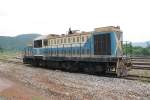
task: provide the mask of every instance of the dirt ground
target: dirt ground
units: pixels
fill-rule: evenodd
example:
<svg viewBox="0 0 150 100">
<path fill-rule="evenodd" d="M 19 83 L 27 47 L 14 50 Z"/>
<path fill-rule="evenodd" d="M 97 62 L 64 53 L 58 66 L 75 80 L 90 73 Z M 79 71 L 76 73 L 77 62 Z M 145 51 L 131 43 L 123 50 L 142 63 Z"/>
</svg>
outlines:
<svg viewBox="0 0 150 100">
<path fill-rule="evenodd" d="M 21 84 L 18 82 L 8 78 L 8 77 L 3 76 L 5 75 L 0 75 L 0 100 L 46 100 L 46 99 L 48 100 L 48 98 L 37 92 L 38 91 L 33 90 L 30 88 L 25 87 L 23 84 Z"/>
<path fill-rule="evenodd" d="M 120 78 L 108 77 L 92 75 L 83 74 L 79 73 L 74 73 L 64 72 L 56 70 L 51 70 L 39 68 L 32 67 L 29 65 L 23 65 L 21 62 L 7 61 L 0 60 L 0 100 L 53 100 L 150 100 L 150 82 L 148 81 L 132 80 Z M 150 79 L 148 76 L 148 80 Z"/>
</svg>

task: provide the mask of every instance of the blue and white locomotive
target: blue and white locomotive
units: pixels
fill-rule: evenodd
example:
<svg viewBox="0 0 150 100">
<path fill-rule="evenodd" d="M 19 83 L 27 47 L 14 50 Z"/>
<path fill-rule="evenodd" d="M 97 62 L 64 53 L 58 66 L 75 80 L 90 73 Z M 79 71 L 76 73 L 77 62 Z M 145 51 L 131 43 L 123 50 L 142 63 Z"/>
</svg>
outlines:
<svg viewBox="0 0 150 100">
<path fill-rule="evenodd" d="M 72 71 L 80 71 L 92 73 L 103 73 L 111 71 L 115 71 L 115 73 L 119 76 L 126 76 L 127 74 L 128 69 L 131 65 L 130 59 L 128 57 L 124 57 L 123 54 L 122 46 L 123 36 L 123 32 L 121 31 L 119 26 L 116 27 L 112 26 L 107 26 L 109 27 L 105 27 L 95 28 L 94 31 L 88 32 L 78 32 L 77 30 L 71 31 L 73 30 L 69 29 L 68 34 L 57 35 L 55 34 L 50 34 L 46 36 L 41 36 L 33 40 L 33 46 L 32 46 L 25 48 L 24 59 L 23 58 L 24 63 L 31 64 L 35 66 L 48 67 L 48 68 L 59 69 L 67 70 Z"/>
</svg>

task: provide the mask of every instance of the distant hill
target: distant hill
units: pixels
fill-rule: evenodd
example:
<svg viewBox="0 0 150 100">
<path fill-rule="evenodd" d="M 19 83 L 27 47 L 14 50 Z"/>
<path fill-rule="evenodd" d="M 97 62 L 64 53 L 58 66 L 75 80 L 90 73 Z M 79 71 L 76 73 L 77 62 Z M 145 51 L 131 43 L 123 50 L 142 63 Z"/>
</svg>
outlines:
<svg viewBox="0 0 150 100">
<path fill-rule="evenodd" d="M 38 37 L 39 36 L 41 35 L 39 34 L 22 34 L 14 37 L 4 36 L 0 36 L 0 47 L 7 50 L 23 50 L 23 48 L 27 46 L 27 44 L 32 42 L 34 38 Z"/>
<path fill-rule="evenodd" d="M 37 36 L 42 36 L 39 34 L 22 34 L 14 37 L 4 36 L 0 36 L 0 48 L 2 48 L 8 50 L 23 50 L 24 48 L 25 46 L 26 48 L 27 44 L 32 42 L 34 38 L 39 37 Z M 147 42 L 135 42 L 131 44 L 134 46 L 147 47 L 148 45 L 147 46 L 148 42 L 150 45 L 150 41 L 145 41 Z"/>
</svg>

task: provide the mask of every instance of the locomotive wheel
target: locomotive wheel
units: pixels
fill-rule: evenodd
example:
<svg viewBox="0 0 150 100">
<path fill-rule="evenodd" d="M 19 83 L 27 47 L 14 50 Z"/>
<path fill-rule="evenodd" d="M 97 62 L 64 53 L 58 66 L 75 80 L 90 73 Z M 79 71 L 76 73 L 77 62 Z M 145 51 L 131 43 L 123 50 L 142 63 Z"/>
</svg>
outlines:
<svg viewBox="0 0 150 100">
<path fill-rule="evenodd" d="M 117 77 L 122 77 L 127 76 L 127 70 L 128 72 L 127 67 L 125 64 L 122 60 L 118 60 L 117 62 L 117 66 L 116 71 Z"/>
</svg>

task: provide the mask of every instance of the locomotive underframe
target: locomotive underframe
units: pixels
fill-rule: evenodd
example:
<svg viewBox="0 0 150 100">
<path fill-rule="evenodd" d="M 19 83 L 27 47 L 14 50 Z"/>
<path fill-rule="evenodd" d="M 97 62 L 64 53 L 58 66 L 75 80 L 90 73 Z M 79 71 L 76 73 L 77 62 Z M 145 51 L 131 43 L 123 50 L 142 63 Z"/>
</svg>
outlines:
<svg viewBox="0 0 150 100">
<path fill-rule="evenodd" d="M 41 67 L 53 69 L 58 69 L 68 71 L 76 72 L 80 72 L 91 73 L 91 74 L 96 73 L 102 74 L 108 72 L 112 72 L 116 73 L 118 77 L 125 76 L 127 75 L 127 72 L 130 67 L 131 63 L 128 58 L 118 57 L 109 57 L 93 58 L 89 58 L 71 57 L 53 57 L 35 56 L 25 56 L 23 60 L 24 63 L 26 64 L 30 64 L 37 67 Z"/>
</svg>

